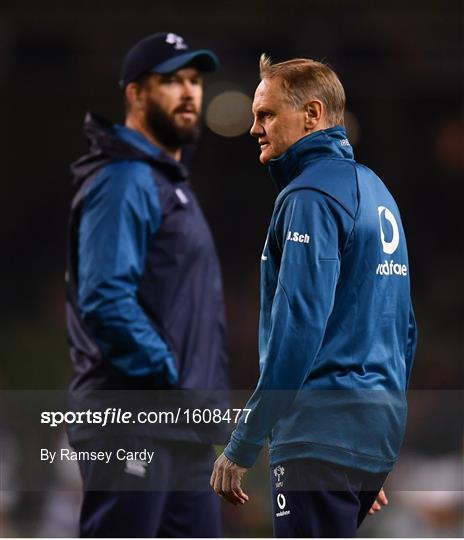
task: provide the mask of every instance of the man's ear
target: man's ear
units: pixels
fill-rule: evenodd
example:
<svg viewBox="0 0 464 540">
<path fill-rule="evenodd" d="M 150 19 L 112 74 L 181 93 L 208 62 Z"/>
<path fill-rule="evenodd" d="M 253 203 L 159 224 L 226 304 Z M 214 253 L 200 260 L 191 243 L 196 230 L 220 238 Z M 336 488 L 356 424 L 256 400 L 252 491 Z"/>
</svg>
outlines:
<svg viewBox="0 0 464 540">
<path fill-rule="evenodd" d="M 143 108 L 144 102 L 142 94 L 142 86 L 134 82 L 131 82 L 126 86 L 125 91 L 125 96 L 127 101 L 132 109 L 139 109 Z"/>
<path fill-rule="evenodd" d="M 324 108 L 323 103 L 319 100 L 315 99 L 306 103 L 304 108 L 305 110 L 305 127 L 307 131 L 314 131 L 322 120 L 324 113 Z"/>
</svg>

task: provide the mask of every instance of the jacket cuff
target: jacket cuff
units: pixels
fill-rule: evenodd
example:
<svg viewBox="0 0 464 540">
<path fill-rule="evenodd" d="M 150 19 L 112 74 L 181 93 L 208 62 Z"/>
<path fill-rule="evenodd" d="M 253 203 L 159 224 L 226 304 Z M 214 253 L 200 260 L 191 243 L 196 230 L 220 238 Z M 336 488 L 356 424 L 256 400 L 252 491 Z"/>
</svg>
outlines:
<svg viewBox="0 0 464 540">
<path fill-rule="evenodd" d="M 232 434 L 231 440 L 224 450 L 224 455 L 232 462 L 242 467 L 251 468 L 255 462 L 261 450 L 262 446 L 261 445 L 251 444 L 237 439 L 236 440 Z"/>
</svg>

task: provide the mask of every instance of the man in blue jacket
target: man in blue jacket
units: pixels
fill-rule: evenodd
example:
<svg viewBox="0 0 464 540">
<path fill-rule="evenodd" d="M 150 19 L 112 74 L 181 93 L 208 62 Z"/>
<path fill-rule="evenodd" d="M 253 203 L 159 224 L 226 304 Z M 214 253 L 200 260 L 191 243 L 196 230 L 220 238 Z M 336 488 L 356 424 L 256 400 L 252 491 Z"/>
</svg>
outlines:
<svg viewBox="0 0 464 540">
<path fill-rule="evenodd" d="M 279 537 L 351 537 L 367 513 L 380 509 L 379 502 L 387 503 L 381 488 L 398 455 L 404 432 L 406 409 L 405 396 L 416 346 L 416 328 L 410 298 L 409 268 L 406 241 L 397 205 L 383 183 L 372 171 L 356 162 L 344 128 L 345 92 L 337 76 L 328 66 L 308 59 L 297 59 L 273 65 L 264 54 L 260 61 L 261 81 L 254 96 L 251 134 L 259 140 L 261 163 L 267 164 L 279 191 L 261 259 L 261 307 L 259 336 L 260 379 L 246 407 L 252 409 L 246 421 L 242 418 L 223 453 L 216 461 L 210 483 L 218 494 L 234 504 L 243 504 L 249 499 L 240 486 L 242 475 L 252 466 L 267 438 L 272 470 L 274 534 Z"/>
<path fill-rule="evenodd" d="M 207 50 L 191 50 L 180 35 L 161 33 L 144 38 L 128 51 L 123 61 L 120 82 L 126 105 L 125 125 L 112 125 L 96 115 L 86 115 L 85 130 L 91 152 L 73 165 L 75 193 L 71 211 L 67 276 L 67 309 L 69 345 L 75 369 L 70 390 L 73 405 L 80 410 L 122 407 L 136 399 L 136 411 L 169 410 L 169 405 L 181 406 L 176 389 L 188 389 L 186 407 L 193 406 L 190 397 L 196 391 L 204 408 L 212 409 L 222 405 L 222 396 L 212 391 L 228 389 L 227 360 L 225 351 L 223 296 L 219 264 L 211 233 L 188 180 L 185 149 L 198 138 L 203 86 L 202 73 L 214 71 L 219 64 L 215 55 Z M 80 522 L 81 537 L 221 536 L 218 500 L 207 484 L 215 456 L 213 444 L 227 441 L 216 423 L 196 429 L 181 416 L 178 422 L 152 424 L 135 420 L 112 428 L 82 424 L 69 425 L 70 442 L 79 452 L 111 452 L 111 464 L 82 459 L 79 464 L 85 486 Z"/>
</svg>

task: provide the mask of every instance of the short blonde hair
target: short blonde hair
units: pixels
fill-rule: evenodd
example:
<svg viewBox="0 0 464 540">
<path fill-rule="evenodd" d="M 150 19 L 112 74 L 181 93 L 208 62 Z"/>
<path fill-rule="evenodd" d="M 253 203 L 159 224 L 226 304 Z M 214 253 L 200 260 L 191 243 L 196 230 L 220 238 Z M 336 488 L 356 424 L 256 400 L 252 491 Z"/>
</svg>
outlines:
<svg viewBox="0 0 464 540">
<path fill-rule="evenodd" d="M 309 99 L 318 99 L 323 103 L 327 121 L 331 126 L 338 125 L 344 125 L 344 116 L 346 99 L 344 89 L 338 77 L 330 67 L 323 63 L 311 59 L 299 58 L 273 64 L 271 58 L 263 53 L 260 58 L 259 66 L 261 80 L 279 78 L 286 96 L 292 105 L 296 108 L 301 108 Z"/>
</svg>

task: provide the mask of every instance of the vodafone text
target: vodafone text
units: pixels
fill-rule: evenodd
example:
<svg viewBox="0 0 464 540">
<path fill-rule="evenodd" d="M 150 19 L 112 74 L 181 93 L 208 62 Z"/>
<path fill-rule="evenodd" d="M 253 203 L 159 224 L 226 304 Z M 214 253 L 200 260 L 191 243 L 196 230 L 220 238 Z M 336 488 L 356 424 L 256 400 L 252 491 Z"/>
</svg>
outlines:
<svg viewBox="0 0 464 540">
<path fill-rule="evenodd" d="M 396 263 L 392 260 L 388 262 L 386 259 L 385 262 L 378 264 L 376 271 L 376 275 L 387 276 L 396 275 L 405 277 L 408 273 L 407 265 L 403 264 Z"/>
</svg>

